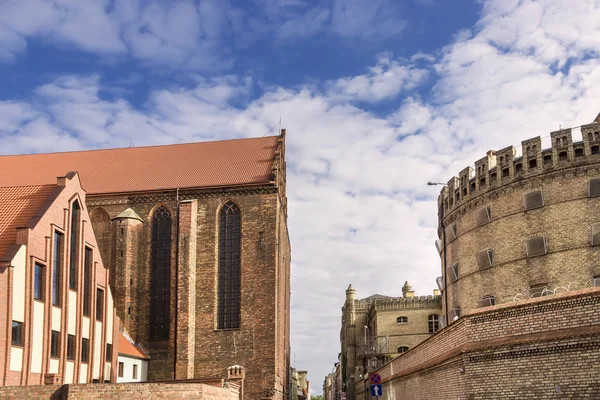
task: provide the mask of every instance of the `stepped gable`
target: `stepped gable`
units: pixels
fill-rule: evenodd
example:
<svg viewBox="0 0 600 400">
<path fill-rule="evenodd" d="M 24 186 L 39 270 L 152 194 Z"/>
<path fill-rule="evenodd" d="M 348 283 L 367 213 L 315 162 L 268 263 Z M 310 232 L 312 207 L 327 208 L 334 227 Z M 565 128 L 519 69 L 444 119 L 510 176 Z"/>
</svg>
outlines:
<svg viewBox="0 0 600 400">
<path fill-rule="evenodd" d="M 55 183 L 54 185 L 19 186 L 20 187 L 0 187 L 0 256 L 4 259 L 7 252 L 16 242 L 18 228 L 26 227 L 57 187 Z M 12 260 L 12 255 L 7 257 Z"/>
<path fill-rule="evenodd" d="M 272 171 L 275 161 L 280 157 L 277 152 L 280 136 L 267 136 L 267 137 L 157 146 L 40 154 L 0 156 L 0 186 L 44 185 L 52 183 L 66 171 L 78 171 L 83 189 L 89 194 L 109 194 L 176 189 L 220 187 L 269 183 L 273 179 Z"/>
</svg>

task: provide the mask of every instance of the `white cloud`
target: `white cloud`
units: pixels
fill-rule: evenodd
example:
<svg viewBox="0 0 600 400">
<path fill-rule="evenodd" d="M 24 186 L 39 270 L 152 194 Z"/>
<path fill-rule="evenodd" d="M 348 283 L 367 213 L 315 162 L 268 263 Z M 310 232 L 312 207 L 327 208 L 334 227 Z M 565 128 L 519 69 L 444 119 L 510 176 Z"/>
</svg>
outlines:
<svg viewBox="0 0 600 400">
<path fill-rule="evenodd" d="M 340 78 L 334 81 L 328 82 L 330 95 L 345 101 L 363 101 L 375 103 L 384 100 L 391 99 L 398 96 L 401 92 L 415 88 L 422 83 L 428 76 L 430 72 L 426 69 L 417 67 L 411 63 L 392 59 L 390 55 L 382 55 L 379 59 L 376 65 L 371 67 L 368 74 L 350 77 Z"/>
<path fill-rule="evenodd" d="M 182 0 L 170 2 L 160 2 L 149 0 L 7 0 L 0 3 L 0 61 L 11 61 L 26 51 L 28 41 L 37 40 L 64 47 L 70 46 L 90 53 L 119 58 L 130 57 L 152 65 L 175 67 L 183 69 L 225 71 L 233 67 L 235 46 L 245 47 L 261 38 L 270 37 L 278 44 L 305 39 L 320 34 L 355 41 L 373 41 L 397 36 L 406 26 L 395 2 L 388 0 L 373 0 L 367 4 L 359 0 L 322 0 L 313 6 L 299 0 L 256 0 L 252 9 L 247 2 L 243 8 L 233 6 L 228 0 Z"/>
<path fill-rule="evenodd" d="M 287 141 L 289 220 L 293 250 L 292 343 L 298 367 L 309 370 L 309 378 L 317 389 L 339 352 L 339 317 L 346 287 L 352 282 L 361 298 L 374 293 L 398 295 L 405 280 L 410 280 L 418 294 L 429 294 L 435 286 L 434 278 L 439 274 L 439 258 L 432 244 L 436 236 L 436 189 L 424 185 L 428 180 L 443 182 L 484 155 L 487 149 L 497 149 L 562 127 L 590 122 L 600 110 L 600 66 L 597 21 L 590 17 L 600 2 L 547 0 L 543 10 L 536 1 L 486 1 L 478 26 L 456 36 L 456 40 L 441 51 L 434 62 L 437 82 L 428 97 L 398 96 L 425 77 L 416 75 L 414 63 L 432 61 L 431 55 L 417 55 L 408 62 L 383 58 L 365 74 L 329 81 L 323 90 L 313 87 L 294 88 L 265 86 L 265 94 L 253 99 L 255 81 L 239 76 L 225 76 L 209 80 L 200 78 L 194 87 L 171 88 L 151 93 L 145 109 L 137 109 L 124 100 L 106 101 L 102 96 L 102 82 L 96 77 L 64 77 L 38 88 L 30 102 L 0 102 L 0 152 L 5 153 L 127 145 L 131 132 L 135 145 L 263 135 L 281 116 L 288 131 Z M 375 115 L 353 100 L 377 101 L 398 98 L 398 107 L 388 115 Z M 148 23 L 156 36 L 177 42 L 177 35 L 161 31 L 162 21 Z M 281 2 L 292 15 L 309 9 L 303 1 Z M 246 99 L 245 107 L 239 108 L 238 98 Z M 556 26 L 559 15 L 564 26 Z M 384 279 L 372 278 L 383 273 Z"/>
</svg>

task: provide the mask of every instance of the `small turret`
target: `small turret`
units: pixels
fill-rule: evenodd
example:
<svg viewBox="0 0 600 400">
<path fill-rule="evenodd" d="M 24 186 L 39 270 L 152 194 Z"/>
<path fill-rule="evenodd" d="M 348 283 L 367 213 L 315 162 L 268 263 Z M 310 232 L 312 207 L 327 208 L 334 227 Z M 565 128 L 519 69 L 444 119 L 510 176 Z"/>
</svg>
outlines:
<svg viewBox="0 0 600 400">
<path fill-rule="evenodd" d="M 403 287 L 402 288 L 403 297 L 407 298 L 411 298 L 414 297 L 415 292 L 413 290 L 411 285 L 409 285 L 408 281 L 405 281 L 405 283 Z"/>
</svg>

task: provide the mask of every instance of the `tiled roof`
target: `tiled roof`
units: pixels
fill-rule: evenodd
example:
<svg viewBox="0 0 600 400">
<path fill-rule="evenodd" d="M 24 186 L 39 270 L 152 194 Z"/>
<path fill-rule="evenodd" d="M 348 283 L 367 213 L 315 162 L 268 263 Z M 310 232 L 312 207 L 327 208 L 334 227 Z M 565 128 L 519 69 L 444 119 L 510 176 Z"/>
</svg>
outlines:
<svg viewBox="0 0 600 400">
<path fill-rule="evenodd" d="M 66 171 L 78 171 L 84 189 L 89 194 L 129 192 L 166 189 L 228 186 L 269 182 L 271 169 L 279 136 L 268 137 L 158 146 L 41 154 L 0 156 L 0 186 L 39 185 L 52 183 Z"/>
<path fill-rule="evenodd" d="M 150 358 L 141 346 L 136 346 L 126 333 L 119 329 L 118 340 L 118 353 L 119 355 L 135 357 L 135 358 L 148 359 Z"/>
<path fill-rule="evenodd" d="M 17 228 L 26 226 L 50 195 L 56 187 L 56 184 L 52 185 L 25 186 L 9 187 L 0 187 L 0 257 L 4 255 L 8 248 L 15 244 L 16 238 Z"/>
</svg>

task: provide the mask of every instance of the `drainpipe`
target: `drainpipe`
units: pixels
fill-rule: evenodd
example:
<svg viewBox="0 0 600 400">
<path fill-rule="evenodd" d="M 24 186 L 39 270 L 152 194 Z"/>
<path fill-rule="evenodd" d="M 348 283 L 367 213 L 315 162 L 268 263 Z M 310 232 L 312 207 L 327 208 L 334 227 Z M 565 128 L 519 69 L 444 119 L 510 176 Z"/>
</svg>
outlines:
<svg viewBox="0 0 600 400">
<path fill-rule="evenodd" d="M 176 238 L 175 261 L 176 259 L 175 268 L 175 300 L 174 333 L 174 345 L 173 349 L 174 357 L 173 380 L 176 380 L 177 351 L 177 347 L 178 311 L 178 289 L 179 255 L 179 244 L 180 222 L 179 224 L 180 212 L 179 189 L 178 187 L 176 190 L 176 207 L 177 211 L 176 226 Z"/>
<path fill-rule="evenodd" d="M 442 266 L 442 274 L 444 281 L 444 292 L 445 313 L 446 319 L 444 322 L 446 327 L 448 324 L 448 298 L 447 273 L 446 269 L 447 261 L 447 247 L 445 231 L 444 216 L 444 202 L 442 201 L 439 209 L 440 221 L 440 226 L 442 230 L 442 242 L 443 247 Z"/>
</svg>

